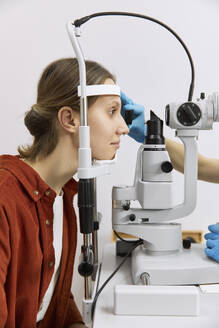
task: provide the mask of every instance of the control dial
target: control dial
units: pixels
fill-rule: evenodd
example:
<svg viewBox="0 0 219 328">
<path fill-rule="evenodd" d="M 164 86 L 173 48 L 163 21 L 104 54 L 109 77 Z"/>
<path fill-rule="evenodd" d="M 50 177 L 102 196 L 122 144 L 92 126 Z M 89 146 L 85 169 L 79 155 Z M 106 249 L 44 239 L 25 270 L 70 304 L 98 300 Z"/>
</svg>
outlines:
<svg viewBox="0 0 219 328">
<path fill-rule="evenodd" d="M 166 173 L 170 173 L 173 169 L 173 166 L 171 162 L 167 161 L 166 161 L 162 163 L 161 166 L 161 170 Z"/>
<path fill-rule="evenodd" d="M 191 126 L 196 125 L 199 121 L 201 117 L 201 112 L 199 107 L 195 103 L 189 102 L 185 102 L 187 103 L 184 103 L 178 108 L 177 113 L 177 118 L 180 123 L 185 126 Z"/>
</svg>

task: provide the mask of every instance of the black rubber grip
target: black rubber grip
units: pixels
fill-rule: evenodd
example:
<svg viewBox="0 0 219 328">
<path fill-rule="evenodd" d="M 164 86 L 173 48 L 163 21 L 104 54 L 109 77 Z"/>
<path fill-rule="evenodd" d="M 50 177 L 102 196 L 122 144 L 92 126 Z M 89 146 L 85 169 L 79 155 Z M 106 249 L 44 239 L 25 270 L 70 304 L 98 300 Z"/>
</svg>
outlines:
<svg viewBox="0 0 219 328">
<path fill-rule="evenodd" d="M 93 232 L 94 230 L 94 222 L 93 224 L 94 216 L 94 180 L 92 179 L 80 179 L 78 183 L 78 206 L 79 210 L 80 228 L 80 232 L 84 234 L 88 234 Z"/>
</svg>

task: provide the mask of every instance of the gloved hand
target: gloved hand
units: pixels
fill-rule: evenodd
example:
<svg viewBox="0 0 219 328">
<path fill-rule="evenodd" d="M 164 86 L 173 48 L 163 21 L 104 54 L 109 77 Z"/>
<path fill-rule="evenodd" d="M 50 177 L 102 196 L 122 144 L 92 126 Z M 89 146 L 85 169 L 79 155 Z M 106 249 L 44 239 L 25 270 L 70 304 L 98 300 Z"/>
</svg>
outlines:
<svg viewBox="0 0 219 328">
<path fill-rule="evenodd" d="M 219 262 L 219 224 L 213 224 L 215 225 L 211 225 L 207 228 L 212 232 L 205 234 L 205 236 L 204 236 L 207 241 L 206 244 L 207 248 L 205 250 L 206 255 L 212 258 L 216 261 Z"/>
<path fill-rule="evenodd" d="M 121 114 L 125 120 L 125 111 L 128 110 L 132 110 L 134 111 L 133 115 L 134 119 L 133 118 L 132 124 L 128 125 L 129 129 L 129 133 L 128 135 L 137 141 L 143 143 L 146 135 L 147 135 L 147 125 L 144 124 L 144 106 L 136 104 L 121 91 L 121 95 L 120 93 L 122 105 L 121 108 Z"/>
</svg>

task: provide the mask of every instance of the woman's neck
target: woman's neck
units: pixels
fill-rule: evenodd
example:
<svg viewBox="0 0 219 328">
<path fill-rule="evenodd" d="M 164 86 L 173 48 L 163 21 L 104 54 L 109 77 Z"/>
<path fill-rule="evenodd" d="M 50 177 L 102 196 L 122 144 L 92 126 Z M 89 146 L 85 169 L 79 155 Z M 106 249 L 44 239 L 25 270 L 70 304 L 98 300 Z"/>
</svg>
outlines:
<svg viewBox="0 0 219 328">
<path fill-rule="evenodd" d="M 54 151 L 48 156 L 44 159 L 36 161 L 31 161 L 24 159 L 23 160 L 29 165 L 38 173 L 42 180 L 43 180 L 55 191 L 57 195 L 60 195 L 63 187 L 72 177 L 76 173 L 78 166 L 78 159 L 77 152 L 71 147 L 70 149 L 66 144 L 63 148 L 59 143 Z"/>
</svg>

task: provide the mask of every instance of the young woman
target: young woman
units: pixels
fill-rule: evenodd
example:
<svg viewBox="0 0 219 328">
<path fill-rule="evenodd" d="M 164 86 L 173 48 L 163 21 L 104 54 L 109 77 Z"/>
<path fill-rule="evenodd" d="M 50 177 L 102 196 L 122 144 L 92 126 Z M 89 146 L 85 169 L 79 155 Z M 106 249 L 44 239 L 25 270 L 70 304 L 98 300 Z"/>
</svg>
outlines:
<svg viewBox="0 0 219 328">
<path fill-rule="evenodd" d="M 37 103 L 25 114 L 25 124 L 33 138 L 33 145 L 18 147 L 19 155 L 0 155 L 0 307 L 0 328 L 27 328 L 38 327 L 53 328 L 84 327 L 82 320 L 71 293 L 71 287 L 77 236 L 77 230 L 75 213 L 73 207 L 73 198 L 77 191 L 77 182 L 71 177 L 76 173 L 78 166 L 78 156 L 80 115 L 79 110 L 80 99 L 77 95 L 77 87 L 79 83 L 79 76 L 77 60 L 70 58 L 54 61 L 43 72 L 38 85 Z M 88 97 L 88 122 L 90 126 L 92 159 L 108 160 L 113 159 L 118 148 L 121 135 L 126 134 L 130 131 L 121 115 L 121 103 L 120 96 L 102 96 Z M 95 62 L 86 61 L 87 84 L 115 84 L 115 77 L 104 68 Z"/>
</svg>

